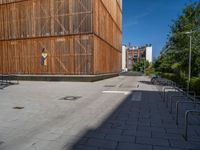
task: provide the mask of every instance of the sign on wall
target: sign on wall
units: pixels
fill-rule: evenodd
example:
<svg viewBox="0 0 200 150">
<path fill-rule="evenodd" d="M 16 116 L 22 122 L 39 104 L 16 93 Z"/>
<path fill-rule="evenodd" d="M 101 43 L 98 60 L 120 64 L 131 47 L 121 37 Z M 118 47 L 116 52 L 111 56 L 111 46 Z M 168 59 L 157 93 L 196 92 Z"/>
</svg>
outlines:
<svg viewBox="0 0 200 150">
<path fill-rule="evenodd" d="M 42 50 L 41 61 L 41 65 L 43 66 L 47 66 L 48 64 L 48 55 L 45 48 Z"/>
</svg>

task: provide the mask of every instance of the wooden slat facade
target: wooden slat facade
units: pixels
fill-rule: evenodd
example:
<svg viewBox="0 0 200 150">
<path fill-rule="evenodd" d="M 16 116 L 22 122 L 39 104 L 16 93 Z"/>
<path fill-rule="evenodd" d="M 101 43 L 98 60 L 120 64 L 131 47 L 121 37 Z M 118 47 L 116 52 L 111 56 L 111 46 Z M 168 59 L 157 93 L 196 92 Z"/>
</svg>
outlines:
<svg viewBox="0 0 200 150">
<path fill-rule="evenodd" d="M 19 40 L 15 40 L 0 42 L 1 56 L 3 56 L 3 64 L 1 63 L 1 69 L 3 66 L 3 72 L 6 73 L 30 74 L 67 74 L 71 75 L 76 74 L 92 74 L 92 45 L 93 39 L 92 35 L 80 35 L 82 36 L 76 35 L 78 36 L 67 36 L 61 37 L 43 38 L 33 39 Z M 41 50 L 44 46 L 47 50 L 48 56 L 48 66 L 40 66 L 41 58 Z"/>
<path fill-rule="evenodd" d="M 96 35 L 100 37 L 106 41 L 110 44 L 117 49 L 121 51 L 122 43 L 122 22 L 121 17 L 116 17 L 119 16 L 120 16 L 120 9 L 116 2 L 117 1 L 112 0 L 112 1 L 104 1 L 104 4 L 103 1 L 97 1 L 95 2 L 93 8 L 94 6 L 93 25 L 94 25 L 93 30 Z M 118 14 L 116 15 L 111 15 L 108 10 L 109 7 L 108 8 L 104 6 L 109 6 L 112 7 L 114 13 L 112 14 Z M 113 6 L 110 5 L 114 4 L 113 5 Z M 105 3 L 107 2 L 107 4 Z"/>
<path fill-rule="evenodd" d="M 87 75 L 111 73 L 118 73 L 120 70 L 121 59 L 122 21 L 122 0 L 0 0 L 0 73 L 9 74 L 22 74 L 65 75 Z M 46 48 L 48 55 L 48 66 L 41 66 L 41 54 L 43 48 Z"/>
<path fill-rule="evenodd" d="M 94 36 L 94 74 L 112 73 L 117 73 L 119 72 L 121 68 L 120 69 L 121 61 L 121 52 L 120 52 L 108 44 L 103 40 L 96 36 Z"/>
<path fill-rule="evenodd" d="M 10 3 L 24 1 L 22 0 L 0 0 L 0 4 L 6 4 Z"/>
<path fill-rule="evenodd" d="M 0 5 L 0 21 L 1 19 L 0 26 L 0 40 L 17 39 L 22 39 L 38 37 L 44 37 L 66 35 L 92 33 L 92 0 L 86 0 L 82 1 L 78 0 L 27 0 L 20 2 L 16 3 L 12 3 L 5 5 Z"/>
</svg>

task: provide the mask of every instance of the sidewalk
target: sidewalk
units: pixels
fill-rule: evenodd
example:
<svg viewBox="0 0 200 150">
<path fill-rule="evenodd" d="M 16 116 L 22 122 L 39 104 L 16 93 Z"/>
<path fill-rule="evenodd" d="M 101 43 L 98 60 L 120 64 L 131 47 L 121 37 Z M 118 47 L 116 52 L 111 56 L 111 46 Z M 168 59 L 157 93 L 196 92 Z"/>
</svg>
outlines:
<svg viewBox="0 0 200 150">
<path fill-rule="evenodd" d="M 131 95 L 127 97 L 121 105 L 114 111 L 110 117 L 105 120 L 100 127 L 94 130 L 87 132 L 78 142 L 73 145 L 73 150 L 138 150 L 200 150 L 200 140 L 199 127 L 195 128 L 195 127 L 189 129 L 189 142 L 186 142 L 182 136 L 184 132 L 183 123 L 177 127 L 174 119 L 174 115 L 169 114 L 169 110 L 165 106 L 155 86 L 148 84 L 148 79 L 145 78 L 145 80 L 140 82 L 140 86 L 138 90 L 134 90 Z"/>
<path fill-rule="evenodd" d="M 180 126 L 176 126 L 174 118 L 174 114 L 171 115 L 162 100 L 155 86 L 151 85 L 147 77 L 120 76 L 115 78 L 93 83 L 47 82 L 22 82 L 18 85 L 11 86 L 6 88 L 0 92 L 0 150 L 200 150 L 200 128 L 195 126 L 189 127 L 189 140 L 187 143 L 182 136 L 183 132 L 183 122 L 180 122 Z M 82 96 L 76 101 L 62 101 L 60 98 L 67 96 Z M 12 106 L 24 106 L 23 110 L 13 110 Z M 107 93 L 104 91 L 110 91 Z M 128 93 L 132 94 L 126 95 Z"/>
</svg>

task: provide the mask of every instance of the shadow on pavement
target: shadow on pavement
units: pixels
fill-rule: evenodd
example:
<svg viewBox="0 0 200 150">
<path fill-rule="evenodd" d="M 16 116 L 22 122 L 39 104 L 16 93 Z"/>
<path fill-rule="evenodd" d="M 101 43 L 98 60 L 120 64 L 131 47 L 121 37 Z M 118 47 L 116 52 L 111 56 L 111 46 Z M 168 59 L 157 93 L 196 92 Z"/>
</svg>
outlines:
<svg viewBox="0 0 200 150">
<path fill-rule="evenodd" d="M 153 85 L 152 82 L 148 81 L 138 81 L 141 83 L 149 85 Z"/>
<path fill-rule="evenodd" d="M 0 82 L 0 90 L 2 90 L 8 87 L 13 85 L 17 85 L 19 83 L 10 83 L 12 82 L 6 83 Z"/>
<path fill-rule="evenodd" d="M 141 72 L 124 72 L 119 74 L 121 75 L 119 76 L 141 76 L 145 75 Z"/>
<path fill-rule="evenodd" d="M 193 142 L 192 143 L 184 141 L 182 135 L 183 131 L 183 127 L 177 128 L 175 121 L 163 102 L 161 100 L 158 92 L 150 91 L 133 91 L 123 102 L 120 106 L 115 109 L 112 113 L 101 125 L 94 129 L 89 130 L 81 137 L 70 147 L 66 147 L 62 150 L 127 150 L 151 150 L 157 147 L 157 150 L 170 149 L 174 147 L 182 149 L 183 148 L 199 148 L 200 144 Z M 190 131 L 190 135 L 194 137 L 200 141 L 199 135 L 195 129 Z"/>
<path fill-rule="evenodd" d="M 19 82 L 17 78 L 17 76 L 13 75 L 2 75 L 1 73 L 0 78 L 0 90 L 4 90 L 3 89 L 12 85 L 16 85 L 20 83 Z"/>
</svg>

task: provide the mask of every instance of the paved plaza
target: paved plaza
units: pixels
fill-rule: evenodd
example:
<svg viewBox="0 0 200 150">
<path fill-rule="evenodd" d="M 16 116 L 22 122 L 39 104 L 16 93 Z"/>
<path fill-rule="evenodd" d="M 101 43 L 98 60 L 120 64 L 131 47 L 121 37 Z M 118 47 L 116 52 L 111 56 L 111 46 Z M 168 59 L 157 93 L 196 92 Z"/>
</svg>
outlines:
<svg viewBox="0 0 200 150">
<path fill-rule="evenodd" d="M 150 84 L 150 78 L 143 76 L 120 76 L 113 78 L 93 83 L 75 82 L 29 82 L 21 81 L 19 85 L 15 85 L 9 86 L 0 91 L 0 150 L 200 150 L 200 127 L 194 125 L 189 128 L 189 138 L 186 142 L 182 136 L 184 132 L 184 119 L 182 114 L 180 121 L 178 128 L 175 123 L 175 111 L 171 114 L 164 104 L 156 87 Z M 74 100 L 71 96 L 75 96 Z"/>
</svg>

